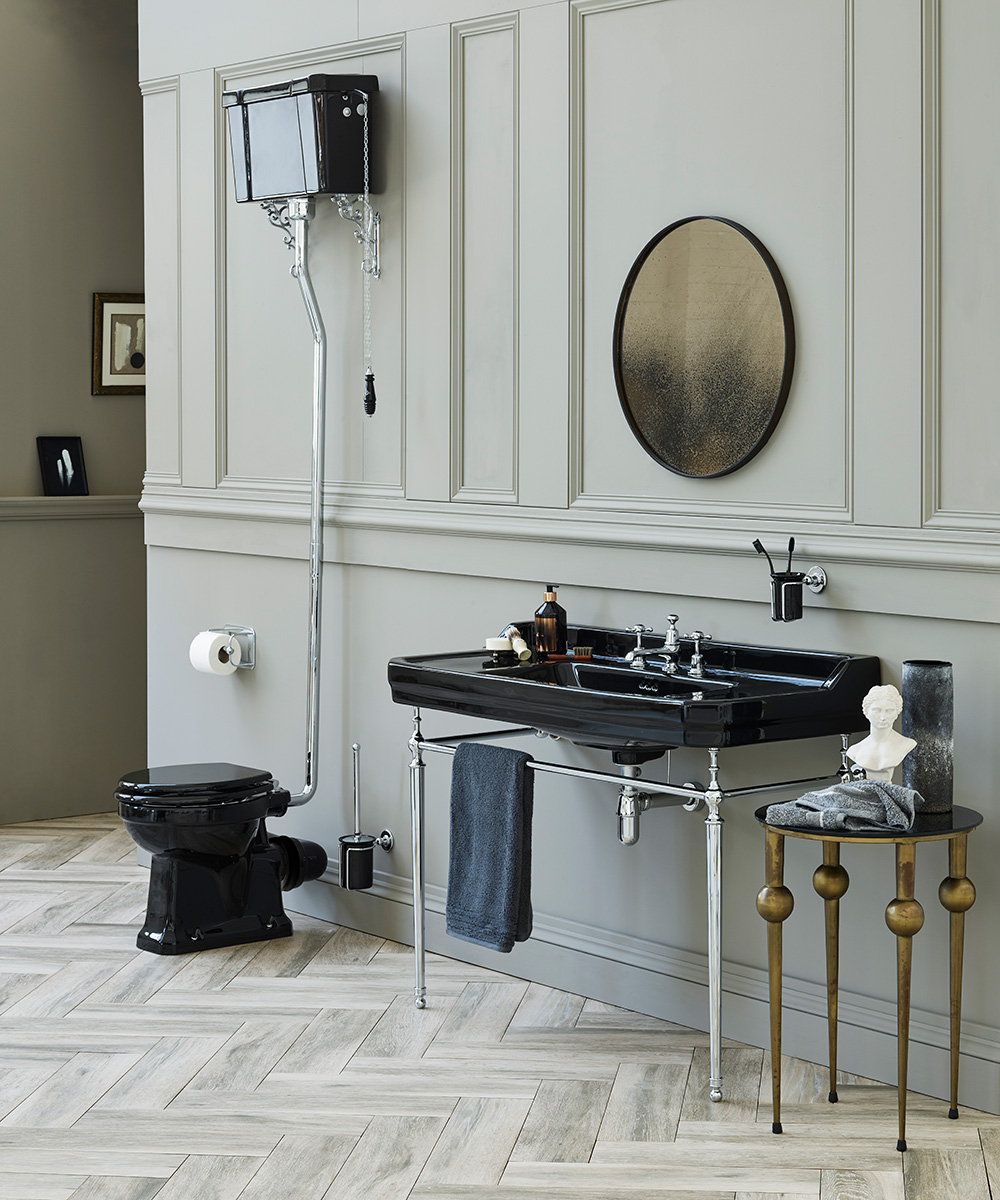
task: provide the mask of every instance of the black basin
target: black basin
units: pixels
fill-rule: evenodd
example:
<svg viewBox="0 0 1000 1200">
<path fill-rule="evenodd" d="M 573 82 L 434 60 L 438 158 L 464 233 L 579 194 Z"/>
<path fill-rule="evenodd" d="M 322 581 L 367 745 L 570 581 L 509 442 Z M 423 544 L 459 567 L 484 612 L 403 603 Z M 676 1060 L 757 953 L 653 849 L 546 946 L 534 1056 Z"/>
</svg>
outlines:
<svg viewBox="0 0 1000 1200">
<path fill-rule="evenodd" d="M 671 676 L 661 671 L 663 637 L 645 637 L 647 670 L 633 670 L 623 657 L 635 645 L 635 636 L 613 630 L 570 626 L 568 644 L 593 647 L 592 661 L 553 659 L 516 665 L 495 665 L 482 649 L 391 659 L 387 674 L 395 702 L 534 727 L 580 744 L 611 750 L 661 751 L 678 746 L 731 746 L 861 731 L 868 728 L 860 702 L 871 687 L 882 682 L 878 657 L 770 648 L 710 641 L 702 644 L 705 677 L 695 678 L 688 671 L 692 643 L 682 642 L 679 671 Z M 531 621 L 518 625 L 530 644 Z"/>
</svg>

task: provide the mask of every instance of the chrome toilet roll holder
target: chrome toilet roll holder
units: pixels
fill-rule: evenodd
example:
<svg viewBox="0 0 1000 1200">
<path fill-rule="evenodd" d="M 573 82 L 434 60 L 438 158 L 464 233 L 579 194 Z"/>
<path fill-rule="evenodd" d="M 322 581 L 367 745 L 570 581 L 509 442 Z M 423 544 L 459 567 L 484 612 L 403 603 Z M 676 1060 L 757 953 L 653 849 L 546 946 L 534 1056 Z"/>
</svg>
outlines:
<svg viewBox="0 0 1000 1200">
<path fill-rule="evenodd" d="M 224 626 L 207 630 L 212 633 L 226 633 L 230 634 L 228 646 L 221 649 L 232 659 L 234 645 L 238 644 L 240 652 L 239 661 L 235 664 L 239 670 L 253 670 L 255 666 L 255 630 L 251 627 L 228 624 Z"/>
</svg>

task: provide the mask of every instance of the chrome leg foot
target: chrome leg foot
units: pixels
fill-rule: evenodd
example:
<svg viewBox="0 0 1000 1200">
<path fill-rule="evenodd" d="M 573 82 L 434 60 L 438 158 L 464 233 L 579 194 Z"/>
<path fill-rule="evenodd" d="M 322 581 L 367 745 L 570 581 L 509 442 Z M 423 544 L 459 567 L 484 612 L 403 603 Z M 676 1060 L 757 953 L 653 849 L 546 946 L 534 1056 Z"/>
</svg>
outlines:
<svg viewBox="0 0 1000 1200">
<path fill-rule="evenodd" d="M 713 1102 L 718 1102 L 722 1100 L 723 1096 L 721 1081 L 710 1081 L 710 1100 Z"/>
</svg>

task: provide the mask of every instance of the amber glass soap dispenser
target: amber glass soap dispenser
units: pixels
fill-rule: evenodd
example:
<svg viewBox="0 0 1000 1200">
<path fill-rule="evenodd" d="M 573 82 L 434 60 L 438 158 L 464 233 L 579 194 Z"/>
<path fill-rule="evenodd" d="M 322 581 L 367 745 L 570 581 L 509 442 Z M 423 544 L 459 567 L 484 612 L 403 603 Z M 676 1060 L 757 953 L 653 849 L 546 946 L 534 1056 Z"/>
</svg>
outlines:
<svg viewBox="0 0 1000 1200">
<path fill-rule="evenodd" d="M 565 655 L 566 651 L 567 635 L 566 611 L 557 603 L 556 589 L 559 585 L 548 584 L 544 593 L 543 603 L 535 612 L 535 647 L 536 653 Z"/>
</svg>

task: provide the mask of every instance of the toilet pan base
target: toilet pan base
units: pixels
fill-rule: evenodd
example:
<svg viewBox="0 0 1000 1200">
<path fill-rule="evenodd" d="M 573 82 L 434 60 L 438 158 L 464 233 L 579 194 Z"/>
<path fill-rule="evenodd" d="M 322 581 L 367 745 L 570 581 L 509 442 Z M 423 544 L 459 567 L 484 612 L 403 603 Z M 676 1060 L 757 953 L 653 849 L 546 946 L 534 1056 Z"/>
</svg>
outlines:
<svg viewBox="0 0 1000 1200">
<path fill-rule="evenodd" d="M 281 863 L 279 854 L 264 842 L 240 858 L 221 860 L 164 853 L 153 854 L 146 919 L 136 941 L 137 948 L 163 955 L 181 954 L 290 936 L 294 930 L 283 908 L 281 892 Z"/>
</svg>

